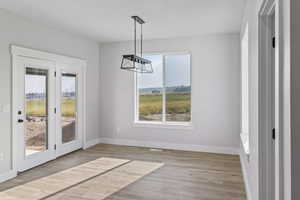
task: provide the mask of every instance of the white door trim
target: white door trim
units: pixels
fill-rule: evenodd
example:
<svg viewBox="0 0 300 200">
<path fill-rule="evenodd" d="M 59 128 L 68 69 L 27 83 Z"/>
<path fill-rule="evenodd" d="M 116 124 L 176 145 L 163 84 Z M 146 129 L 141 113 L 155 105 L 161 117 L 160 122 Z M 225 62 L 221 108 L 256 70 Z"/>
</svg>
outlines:
<svg viewBox="0 0 300 200">
<path fill-rule="evenodd" d="M 284 95 L 283 88 L 284 84 L 283 77 L 283 53 L 282 36 L 281 5 L 279 0 L 265 0 L 262 5 L 259 12 L 259 48 L 258 46 L 259 54 L 259 112 L 259 130 L 258 137 L 259 147 L 258 151 L 259 159 L 259 192 L 259 199 L 264 200 L 273 200 L 268 194 L 274 192 L 275 196 L 275 200 L 280 200 L 284 199 L 283 196 L 284 181 L 283 176 L 284 175 L 283 166 L 284 161 L 283 154 L 283 132 L 284 121 L 283 117 L 284 113 L 284 108 L 283 101 Z M 275 115 L 276 140 L 275 140 L 277 152 L 275 152 L 276 159 L 275 170 L 275 190 L 270 187 L 270 183 L 272 174 L 268 172 L 269 167 L 274 164 L 270 159 L 272 145 L 271 132 L 271 122 L 270 109 L 272 109 L 271 105 L 268 105 L 271 95 L 267 92 L 270 87 L 270 78 L 271 54 L 268 49 L 272 40 L 267 25 L 273 12 L 275 12 L 275 35 L 276 39 L 275 60 L 275 75 L 276 79 L 275 90 L 277 90 Z"/>
<path fill-rule="evenodd" d="M 18 147 L 17 149 L 18 141 L 17 131 L 15 128 L 15 124 L 17 120 L 17 109 L 16 105 L 17 91 L 14 89 L 17 85 L 17 57 L 25 57 L 49 61 L 53 62 L 57 64 L 67 64 L 71 65 L 73 64 L 82 68 L 83 74 L 83 131 L 82 135 L 83 139 L 83 147 L 86 146 L 86 72 L 87 64 L 86 60 L 62 55 L 36 50 L 15 45 L 11 45 L 10 50 L 12 61 L 12 106 L 11 104 L 12 110 L 12 117 L 11 115 L 12 121 L 12 171 L 16 174 L 18 167 Z"/>
<path fill-rule="evenodd" d="M 71 66 L 69 65 L 58 64 L 56 70 L 57 81 L 56 84 L 56 96 L 57 114 L 58 112 L 57 121 L 57 125 L 56 130 L 57 134 L 56 143 L 56 153 L 57 157 L 73 151 L 84 147 L 83 144 L 83 135 L 81 134 L 83 129 L 82 118 L 83 120 L 83 90 L 84 92 L 82 81 L 83 83 L 83 75 L 82 68 L 79 67 L 74 65 Z M 61 76 L 62 78 L 62 72 L 70 73 L 76 75 L 76 136 L 75 140 L 70 141 L 66 143 L 62 143 L 62 139 L 61 110 L 61 102 L 62 98 L 61 94 L 62 82 Z"/>
<path fill-rule="evenodd" d="M 275 162 L 273 158 L 274 156 L 272 151 L 273 147 L 272 134 L 272 128 L 274 128 L 272 122 L 272 105 L 271 101 L 272 95 L 271 91 L 272 85 L 272 57 L 271 53 L 272 43 L 271 32 L 270 28 L 271 22 L 270 18 L 272 13 L 274 12 L 275 2 L 274 0 L 267 0 L 260 11 L 259 22 L 259 63 L 259 114 L 258 118 L 259 126 L 259 170 L 259 199 L 272 200 L 272 196 L 274 195 L 274 189 L 272 186 L 272 176 L 275 170 L 273 161 Z"/>
<path fill-rule="evenodd" d="M 25 121 L 26 117 L 25 111 L 26 109 L 25 83 L 26 84 L 25 78 L 26 72 L 26 68 L 31 67 L 37 69 L 41 69 L 47 71 L 46 85 L 47 103 L 47 133 L 47 148 L 43 151 L 28 155 L 26 153 L 25 133 L 25 123 L 19 123 L 15 120 L 14 124 L 18 129 L 18 146 L 17 144 L 19 154 L 18 159 L 18 171 L 24 171 L 33 167 L 51 160 L 55 159 L 55 153 L 54 149 L 55 139 L 55 134 L 49 134 L 55 131 L 55 124 L 56 116 L 54 112 L 55 104 L 55 79 L 54 75 L 55 67 L 55 63 L 47 61 L 18 56 L 17 58 L 19 62 L 18 69 L 18 85 L 14 88 L 18 94 L 18 102 L 16 106 L 18 111 L 22 111 L 22 114 L 18 114 L 18 118 Z"/>
</svg>

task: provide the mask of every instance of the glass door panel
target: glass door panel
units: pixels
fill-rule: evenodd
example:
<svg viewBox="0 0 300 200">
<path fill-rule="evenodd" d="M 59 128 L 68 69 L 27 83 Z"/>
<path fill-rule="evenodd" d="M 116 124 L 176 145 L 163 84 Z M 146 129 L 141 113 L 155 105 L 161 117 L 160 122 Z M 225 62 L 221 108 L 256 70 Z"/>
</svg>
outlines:
<svg viewBox="0 0 300 200">
<path fill-rule="evenodd" d="M 26 115 L 25 124 L 25 156 L 28 156 L 40 152 L 44 151 L 48 149 L 48 90 L 47 86 L 48 78 L 48 70 L 45 69 L 29 68 L 27 66 L 25 76 L 25 111 Z"/>
<path fill-rule="evenodd" d="M 64 73 L 62 73 L 61 78 L 61 116 L 62 140 L 62 144 L 70 142 L 76 140 L 77 120 L 77 113 L 77 86 L 76 82 L 77 82 L 76 74 Z"/>
<path fill-rule="evenodd" d="M 57 67 L 57 71 L 58 71 L 56 83 L 57 83 L 56 100 L 57 104 L 57 130 L 56 145 L 57 143 L 56 155 L 59 156 L 66 154 L 79 149 L 83 147 L 83 125 L 82 121 L 83 113 L 83 95 L 83 83 L 81 67 L 76 65 L 60 64 Z"/>
<path fill-rule="evenodd" d="M 55 78 L 54 74 L 55 66 L 52 62 L 31 58 L 21 57 L 17 57 L 15 61 L 16 72 L 14 90 L 16 97 L 15 99 L 17 107 L 14 111 L 16 116 L 15 129 L 18 135 L 18 165 L 17 170 L 21 172 L 49 161 L 55 158 L 55 123 L 55 114 L 54 110 L 55 106 Z"/>
</svg>

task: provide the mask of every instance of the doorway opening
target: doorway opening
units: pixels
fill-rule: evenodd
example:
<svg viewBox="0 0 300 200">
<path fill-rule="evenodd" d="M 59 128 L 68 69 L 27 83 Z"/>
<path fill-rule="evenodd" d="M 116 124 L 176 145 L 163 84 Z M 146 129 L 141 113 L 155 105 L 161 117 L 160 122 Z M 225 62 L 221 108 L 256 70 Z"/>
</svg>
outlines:
<svg viewBox="0 0 300 200">
<path fill-rule="evenodd" d="M 279 68 L 279 53 L 278 49 L 279 39 L 279 31 L 278 24 L 279 26 L 278 6 L 274 0 L 266 0 L 260 10 L 259 23 L 259 121 L 259 178 L 259 190 L 260 199 L 273 200 L 277 200 L 281 199 L 282 194 L 281 190 L 282 186 L 281 167 L 281 146 L 280 105 L 280 100 L 279 96 L 280 92 L 280 78 L 281 74 Z"/>
</svg>

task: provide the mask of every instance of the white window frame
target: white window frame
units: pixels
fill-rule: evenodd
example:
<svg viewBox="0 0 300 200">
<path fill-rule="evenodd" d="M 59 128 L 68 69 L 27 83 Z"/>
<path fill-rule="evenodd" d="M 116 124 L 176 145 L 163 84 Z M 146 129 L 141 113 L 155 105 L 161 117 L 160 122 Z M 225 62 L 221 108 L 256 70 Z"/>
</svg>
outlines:
<svg viewBox="0 0 300 200">
<path fill-rule="evenodd" d="M 249 35 L 248 24 L 246 24 L 243 35 L 241 41 L 241 87 L 241 120 L 241 140 L 245 154 L 249 155 L 250 154 L 249 143 Z"/>
<path fill-rule="evenodd" d="M 192 123 L 193 118 L 192 101 L 193 92 L 192 91 L 192 73 L 191 54 L 188 52 L 157 52 L 153 53 L 149 52 L 144 54 L 145 55 L 160 55 L 162 56 L 163 85 L 162 94 L 163 98 L 162 107 L 162 112 L 163 118 L 162 116 L 162 121 L 145 121 L 139 120 L 139 97 L 138 82 L 137 73 L 135 73 L 134 78 L 134 127 L 141 127 L 162 128 L 183 129 L 191 129 L 193 128 Z M 190 108 L 191 112 L 191 120 L 188 122 L 178 122 L 166 121 L 166 99 L 165 90 L 166 86 L 165 75 L 165 57 L 168 56 L 175 56 L 178 55 L 185 55 L 189 56 L 190 77 L 191 95 L 191 104 Z"/>
</svg>

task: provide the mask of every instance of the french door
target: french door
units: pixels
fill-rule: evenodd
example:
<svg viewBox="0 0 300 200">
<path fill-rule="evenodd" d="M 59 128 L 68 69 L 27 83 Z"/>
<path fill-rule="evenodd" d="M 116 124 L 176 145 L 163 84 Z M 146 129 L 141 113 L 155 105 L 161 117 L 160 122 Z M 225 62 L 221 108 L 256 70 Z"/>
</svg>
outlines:
<svg viewBox="0 0 300 200">
<path fill-rule="evenodd" d="M 82 73 L 79 67 L 68 65 L 64 65 L 53 62 L 42 60 L 18 56 L 14 61 L 17 67 L 15 84 L 14 88 L 16 96 L 17 112 L 17 117 L 15 127 L 17 133 L 18 149 L 18 154 L 17 165 L 18 171 L 23 171 L 39 165 L 56 158 L 57 157 L 75 150 L 82 148 L 82 107 Z"/>
<path fill-rule="evenodd" d="M 82 115 L 83 111 L 83 80 L 81 68 L 77 66 L 73 66 L 61 64 L 57 66 L 56 90 L 57 102 L 56 101 L 57 109 L 57 116 L 56 125 L 57 129 L 56 146 L 56 155 L 60 156 L 78 149 L 82 148 L 83 143 L 83 139 L 82 134 L 83 130 L 82 123 L 83 119 Z"/>
</svg>

